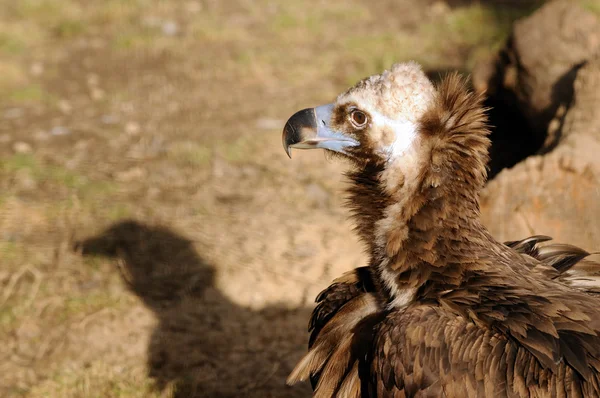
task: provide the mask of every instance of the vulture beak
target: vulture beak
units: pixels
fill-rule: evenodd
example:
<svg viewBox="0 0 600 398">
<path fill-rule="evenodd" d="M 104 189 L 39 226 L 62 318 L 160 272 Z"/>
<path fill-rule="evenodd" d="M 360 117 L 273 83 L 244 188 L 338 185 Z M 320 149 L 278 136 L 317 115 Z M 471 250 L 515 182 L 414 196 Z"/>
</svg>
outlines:
<svg viewBox="0 0 600 398">
<path fill-rule="evenodd" d="M 328 104 L 312 108 L 308 108 L 297 112 L 288 120 L 283 130 L 282 138 L 283 146 L 287 154 L 291 159 L 291 148 L 306 149 L 311 149 L 320 148 L 346 154 L 346 148 L 360 145 L 357 141 L 339 132 L 332 130 L 329 126 L 332 116 L 332 112 L 334 108 L 334 104 Z"/>
</svg>

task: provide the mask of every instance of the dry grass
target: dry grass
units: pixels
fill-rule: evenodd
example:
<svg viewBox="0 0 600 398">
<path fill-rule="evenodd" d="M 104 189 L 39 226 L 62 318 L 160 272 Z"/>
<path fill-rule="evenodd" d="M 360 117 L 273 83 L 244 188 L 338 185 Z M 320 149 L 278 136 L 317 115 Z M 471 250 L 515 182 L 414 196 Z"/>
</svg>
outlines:
<svg viewBox="0 0 600 398">
<path fill-rule="evenodd" d="M 405 59 L 416 59 L 430 69 L 467 68 L 497 47 L 507 35 L 511 21 L 529 11 L 479 5 L 450 8 L 443 3 L 415 6 L 413 2 L 315 2 L 310 8 L 298 1 L 204 1 L 112 0 L 92 2 L 80 0 L 20 0 L 0 8 L 0 337 L 0 395 L 8 397 L 106 397 L 227 396 L 305 396 L 307 388 L 285 389 L 283 379 L 305 347 L 304 326 L 312 298 L 334 273 L 361 264 L 362 253 L 351 234 L 340 207 L 338 166 L 325 162 L 319 154 L 307 155 L 290 165 L 280 148 L 279 133 L 283 119 L 302 106 L 324 102 L 354 81 Z M 75 242 L 94 236 L 108 246 L 103 250 L 74 251 Z M 125 218 L 138 220 L 137 224 L 121 223 Z"/>
<path fill-rule="evenodd" d="M 600 16 L 600 1 L 596 0 L 580 0 L 580 2 L 584 8 Z"/>
</svg>

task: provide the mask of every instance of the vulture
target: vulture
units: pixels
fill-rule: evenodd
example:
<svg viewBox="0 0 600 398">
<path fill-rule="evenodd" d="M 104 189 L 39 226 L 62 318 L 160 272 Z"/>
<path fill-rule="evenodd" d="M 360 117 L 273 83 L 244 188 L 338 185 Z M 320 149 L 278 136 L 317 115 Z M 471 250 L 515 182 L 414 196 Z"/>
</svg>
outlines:
<svg viewBox="0 0 600 398">
<path fill-rule="evenodd" d="M 337 97 L 333 103 L 299 111 L 287 121 L 283 131 L 283 146 L 290 158 L 292 148 L 308 149 L 321 148 L 350 162 L 347 208 L 351 211 L 357 232 L 368 253 L 368 264 L 341 276 L 319 295 L 309 323 L 309 350 L 288 377 L 288 385 L 309 379 L 316 397 L 600 397 L 600 264 L 585 259 L 589 253 L 572 245 L 548 243 L 549 237 L 537 236 L 505 243 L 496 242 L 480 220 L 479 194 L 487 178 L 489 131 L 482 95 L 471 92 L 466 79 L 454 73 L 434 85 L 416 62 L 396 64 L 389 70 L 365 79 Z"/>
</svg>

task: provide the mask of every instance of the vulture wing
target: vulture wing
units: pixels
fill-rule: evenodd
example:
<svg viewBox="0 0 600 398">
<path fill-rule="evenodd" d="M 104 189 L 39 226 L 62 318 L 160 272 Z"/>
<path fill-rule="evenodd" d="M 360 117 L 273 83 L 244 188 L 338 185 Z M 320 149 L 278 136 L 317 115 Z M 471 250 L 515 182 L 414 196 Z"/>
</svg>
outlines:
<svg viewBox="0 0 600 398">
<path fill-rule="evenodd" d="M 590 294 L 600 294 L 600 264 L 583 260 L 589 253 L 575 246 L 560 244 L 547 244 L 543 246 L 538 245 L 553 239 L 547 236 L 537 235 L 516 241 L 505 242 L 505 244 L 528 258 L 533 259 L 532 264 L 539 265 L 536 260 L 540 261 L 544 267 L 551 267 L 557 270 L 552 275 L 564 284 L 571 285 Z M 376 290 L 370 267 L 360 267 L 346 273 L 319 294 L 316 299 L 317 305 L 311 316 L 308 329 L 310 333 L 309 350 L 312 350 L 321 331 L 328 323 L 347 304 L 352 301 L 370 306 L 373 313 L 384 311 L 384 305 L 375 300 L 353 300 L 361 296 L 375 294 Z M 358 380 L 358 360 L 355 368 L 345 368 L 341 371 L 335 384 L 342 389 L 342 380 L 351 378 L 352 374 Z M 309 375 L 313 389 L 317 387 L 323 370 L 319 370 Z M 320 344 L 334 346 L 334 342 L 323 337 Z M 321 369 L 331 360 L 332 356 L 323 356 L 324 363 L 319 365 Z M 435 397 L 436 385 L 429 386 L 425 389 Z M 392 335 L 383 333 L 380 339 L 390 339 Z M 470 373 L 467 362 L 464 370 L 466 378 Z M 458 380 L 457 386 L 464 384 Z M 450 372 L 445 365 L 445 372 Z"/>
</svg>

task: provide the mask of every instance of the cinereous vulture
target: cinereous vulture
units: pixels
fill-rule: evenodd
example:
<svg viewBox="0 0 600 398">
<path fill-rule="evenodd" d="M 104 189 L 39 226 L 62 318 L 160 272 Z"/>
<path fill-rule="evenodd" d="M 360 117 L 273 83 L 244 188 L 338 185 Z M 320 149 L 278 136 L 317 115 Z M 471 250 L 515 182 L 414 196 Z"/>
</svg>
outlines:
<svg viewBox="0 0 600 398">
<path fill-rule="evenodd" d="M 309 349 L 288 378 L 289 385 L 310 378 L 317 397 L 600 397 L 600 265 L 584 260 L 588 253 L 574 246 L 542 243 L 550 238 L 540 235 L 503 244 L 495 240 L 480 221 L 479 194 L 487 178 L 489 130 L 481 96 L 470 91 L 464 79 L 453 73 L 434 86 L 416 62 L 395 64 L 390 70 L 363 80 L 336 98 L 333 103 L 299 111 L 288 120 L 283 131 L 283 145 L 289 156 L 292 148 L 321 148 L 350 161 L 348 203 L 360 238 L 368 248 L 369 264 L 343 275 L 317 297 L 318 304 L 311 316 Z"/>
</svg>

